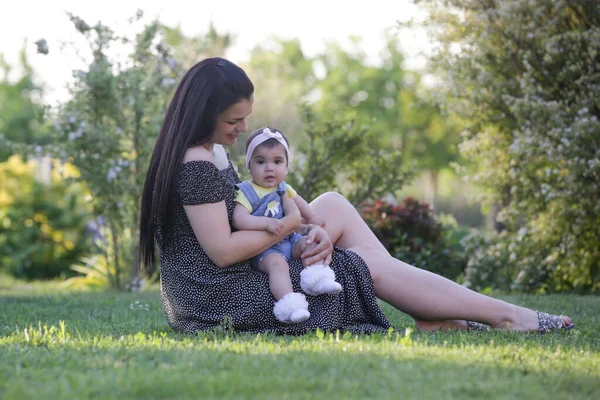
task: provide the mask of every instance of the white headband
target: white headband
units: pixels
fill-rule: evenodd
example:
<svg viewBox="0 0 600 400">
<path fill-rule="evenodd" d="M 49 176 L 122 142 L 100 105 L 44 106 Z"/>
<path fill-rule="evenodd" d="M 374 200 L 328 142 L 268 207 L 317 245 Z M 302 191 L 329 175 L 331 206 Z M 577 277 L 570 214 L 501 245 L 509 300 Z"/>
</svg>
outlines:
<svg viewBox="0 0 600 400">
<path fill-rule="evenodd" d="M 269 128 L 264 128 L 262 132 L 253 138 L 248 147 L 246 154 L 246 165 L 249 169 L 251 159 L 255 148 L 264 142 L 270 139 L 274 139 L 284 146 L 287 156 L 287 164 L 289 165 L 291 161 L 290 152 L 288 145 L 282 135 L 278 131 L 273 131 Z"/>
</svg>

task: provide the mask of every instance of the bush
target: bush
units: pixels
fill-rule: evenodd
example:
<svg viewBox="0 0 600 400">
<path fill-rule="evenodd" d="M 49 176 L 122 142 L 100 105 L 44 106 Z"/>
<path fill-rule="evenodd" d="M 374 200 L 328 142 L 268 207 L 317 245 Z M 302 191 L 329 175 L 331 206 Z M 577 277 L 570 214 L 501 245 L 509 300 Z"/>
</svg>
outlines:
<svg viewBox="0 0 600 400">
<path fill-rule="evenodd" d="M 597 59 L 600 40 L 600 10 L 597 0 L 472 1 L 454 0 L 417 0 L 431 11 L 430 27 L 438 45 L 432 53 L 431 66 L 442 74 L 441 86 L 435 89 L 451 114 L 462 118 L 467 126 L 460 152 L 476 169 L 463 168 L 460 173 L 482 188 L 482 198 L 488 206 L 497 205 L 501 210 L 498 219 L 510 233 L 491 240 L 506 240 L 502 248 L 519 247 L 509 254 L 515 254 L 520 262 L 519 271 L 528 276 L 526 290 L 542 290 L 600 292 L 600 249 L 598 245 L 600 218 L 600 106 L 600 64 Z M 524 228 L 527 235 L 518 234 Z"/>
<path fill-rule="evenodd" d="M 432 208 L 427 203 L 421 202 L 412 197 L 408 197 L 398 204 L 393 204 L 380 198 L 373 203 L 363 203 L 360 208 L 360 214 L 370 228 L 391 254 L 405 262 L 455 280 L 460 276 L 466 263 L 460 243 L 460 238 L 465 235 L 465 231 L 458 228 L 456 222 L 448 217 L 444 219 L 446 225 L 434 217 Z"/>
<path fill-rule="evenodd" d="M 137 255 L 139 216 L 139 202 L 145 177 L 145 173 L 157 133 L 160 129 L 165 110 L 176 83 L 184 72 L 181 65 L 172 58 L 171 51 L 160 33 L 160 23 L 156 20 L 146 24 L 141 23 L 143 13 L 139 12 L 134 19 L 130 19 L 126 35 L 119 35 L 101 23 L 91 26 L 77 16 L 69 14 L 75 29 L 80 37 L 86 40 L 93 57 L 84 69 L 73 71 L 74 83 L 69 86 L 70 98 L 55 110 L 54 129 L 51 134 L 52 142 L 40 148 L 40 152 L 52 158 L 74 166 L 79 173 L 71 179 L 88 188 L 89 201 L 94 217 L 104 217 L 103 239 L 94 242 L 103 256 L 104 270 L 111 275 L 109 280 L 113 288 L 123 288 L 130 276 L 136 277 L 139 272 L 139 259 Z M 7 140 L 0 135 L 0 146 L 11 146 L 11 150 L 20 154 L 31 154 L 33 146 L 24 146 Z M 138 31 L 133 38 L 132 31 Z"/>
<path fill-rule="evenodd" d="M 462 242 L 468 261 L 464 277 L 464 284 L 472 289 L 480 291 L 489 288 L 511 291 L 520 291 L 532 293 L 541 293 L 565 291 L 584 291 L 577 281 L 570 283 L 563 279 L 565 275 L 577 276 L 582 280 L 586 279 L 586 274 L 575 274 L 568 263 L 559 261 L 560 253 L 566 251 L 558 245 L 553 248 L 548 248 L 540 242 L 544 240 L 536 230 L 521 229 L 515 233 L 507 231 L 499 233 L 476 232 L 464 238 Z M 586 262 L 585 257 L 591 257 L 593 254 L 581 254 L 582 266 Z"/>
<path fill-rule="evenodd" d="M 81 186 L 69 184 L 60 178 L 55 170 L 50 183 L 45 184 L 35 181 L 35 162 L 23 163 L 18 156 L 12 156 L 6 163 L 0 163 L 0 270 L 19 278 L 30 279 L 45 279 L 73 275 L 70 266 L 79 260 L 88 251 L 90 243 L 86 230 L 86 223 L 91 217 L 84 200 L 85 194 Z"/>
<path fill-rule="evenodd" d="M 310 201 L 326 191 L 337 191 L 346 197 L 356 207 L 363 201 L 372 200 L 385 195 L 396 189 L 400 189 L 414 174 L 413 168 L 407 166 L 402 155 L 386 143 L 380 131 L 374 130 L 368 126 L 357 122 L 356 118 L 350 114 L 331 115 L 331 111 L 326 112 L 322 111 L 316 112 L 309 105 L 303 105 L 301 109 L 307 141 L 298 144 L 293 167 L 290 171 L 287 180 L 304 197 Z"/>
</svg>

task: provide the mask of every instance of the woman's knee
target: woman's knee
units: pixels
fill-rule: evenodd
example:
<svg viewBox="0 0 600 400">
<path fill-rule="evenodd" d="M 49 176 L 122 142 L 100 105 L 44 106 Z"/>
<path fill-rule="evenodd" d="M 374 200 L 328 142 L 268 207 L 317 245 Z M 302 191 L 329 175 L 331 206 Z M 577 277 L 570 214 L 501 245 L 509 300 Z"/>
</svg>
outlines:
<svg viewBox="0 0 600 400">
<path fill-rule="evenodd" d="M 333 207 L 337 208 L 341 206 L 345 207 L 348 206 L 352 206 L 350 202 L 341 194 L 337 192 L 333 191 L 329 191 L 322 194 L 317 197 L 313 202 L 321 203 L 323 205 L 329 207 Z"/>
</svg>

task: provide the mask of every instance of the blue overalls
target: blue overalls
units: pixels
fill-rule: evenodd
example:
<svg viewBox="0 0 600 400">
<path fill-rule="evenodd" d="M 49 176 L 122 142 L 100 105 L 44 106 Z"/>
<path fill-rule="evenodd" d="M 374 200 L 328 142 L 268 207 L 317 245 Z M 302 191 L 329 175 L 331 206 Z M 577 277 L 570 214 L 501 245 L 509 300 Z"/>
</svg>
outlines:
<svg viewBox="0 0 600 400">
<path fill-rule="evenodd" d="M 241 190 L 248 200 L 252 207 L 251 215 L 258 216 L 266 216 L 279 219 L 284 217 L 281 196 L 286 195 L 287 190 L 287 186 L 285 182 L 281 182 L 275 190 L 260 199 L 252 185 L 248 180 L 236 185 L 237 189 Z M 281 254 L 288 263 L 292 257 L 292 250 L 297 240 L 303 237 L 295 232 L 292 233 L 270 248 L 254 257 L 250 260 L 252 267 L 257 268 L 261 260 L 267 255 L 271 253 L 276 253 Z M 277 201 L 278 205 L 277 210 L 265 214 L 269 204 L 273 201 Z"/>
</svg>

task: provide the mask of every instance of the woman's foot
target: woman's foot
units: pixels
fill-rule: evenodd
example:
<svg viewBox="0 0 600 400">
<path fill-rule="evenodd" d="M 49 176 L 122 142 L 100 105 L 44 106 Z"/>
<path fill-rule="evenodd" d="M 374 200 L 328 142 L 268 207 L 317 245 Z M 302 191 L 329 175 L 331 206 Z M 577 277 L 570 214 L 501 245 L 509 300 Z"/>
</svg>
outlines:
<svg viewBox="0 0 600 400">
<path fill-rule="evenodd" d="M 505 329 L 514 330 L 520 332 L 534 332 L 545 333 L 556 330 L 565 329 L 571 329 L 574 325 L 570 317 L 562 315 L 557 316 L 535 311 L 530 309 L 518 306 L 513 306 L 513 310 L 507 318 L 501 321 L 489 324 L 494 329 Z"/>
<path fill-rule="evenodd" d="M 274 314 L 279 321 L 285 323 L 299 323 L 307 320 L 310 316 L 308 309 L 308 303 L 304 295 L 305 294 L 292 292 L 287 294 L 275 303 L 273 310 Z"/>
<path fill-rule="evenodd" d="M 435 331 L 440 330 L 444 331 L 451 330 L 468 330 L 469 328 L 466 321 L 462 320 L 453 320 L 437 321 L 433 321 L 419 320 L 415 319 L 415 326 L 417 330 L 424 331 Z"/>
</svg>

